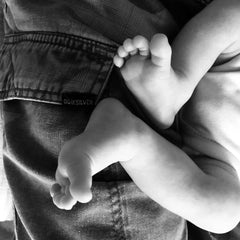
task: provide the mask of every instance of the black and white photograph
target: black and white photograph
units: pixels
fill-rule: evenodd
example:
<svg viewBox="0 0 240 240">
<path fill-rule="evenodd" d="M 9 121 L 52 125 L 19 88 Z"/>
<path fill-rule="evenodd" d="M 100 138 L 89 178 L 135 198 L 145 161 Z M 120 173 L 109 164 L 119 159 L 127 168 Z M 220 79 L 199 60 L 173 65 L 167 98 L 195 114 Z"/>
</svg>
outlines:
<svg viewBox="0 0 240 240">
<path fill-rule="evenodd" d="M 0 240 L 240 240 L 240 0 L 0 0 Z"/>
</svg>

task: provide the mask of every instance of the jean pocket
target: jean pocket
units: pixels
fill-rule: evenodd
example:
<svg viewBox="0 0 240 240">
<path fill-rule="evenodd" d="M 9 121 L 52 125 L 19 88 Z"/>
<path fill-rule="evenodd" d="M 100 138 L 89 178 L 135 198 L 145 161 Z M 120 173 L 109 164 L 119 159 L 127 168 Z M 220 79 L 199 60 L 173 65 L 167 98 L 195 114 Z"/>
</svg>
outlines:
<svg viewBox="0 0 240 240">
<path fill-rule="evenodd" d="M 0 100 L 8 100 L 15 99 L 30 100 L 58 104 L 83 105 L 96 104 L 100 98 L 107 83 L 109 75 L 113 67 L 113 63 L 112 59 L 116 51 L 117 46 L 110 45 L 85 38 L 61 33 L 41 32 L 24 32 L 5 36 L 3 45 L 0 53 L 1 57 L 0 66 Z"/>
</svg>

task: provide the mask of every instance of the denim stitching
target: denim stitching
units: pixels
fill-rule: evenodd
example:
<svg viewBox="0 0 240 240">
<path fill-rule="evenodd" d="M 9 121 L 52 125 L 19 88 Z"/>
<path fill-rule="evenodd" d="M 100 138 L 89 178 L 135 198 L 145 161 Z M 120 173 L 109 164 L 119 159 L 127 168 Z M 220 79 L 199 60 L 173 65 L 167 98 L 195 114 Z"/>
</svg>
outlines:
<svg viewBox="0 0 240 240">
<path fill-rule="evenodd" d="M 116 240 L 126 240 L 125 231 L 124 233 L 123 215 L 121 207 L 120 197 L 120 193 L 119 191 L 117 182 L 113 182 L 115 181 L 111 182 L 107 182 L 108 187 L 109 191 L 110 201 L 111 199 L 111 205 L 112 219 L 114 226 L 113 230 L 114 229 Z"/>
<path fill-rule="evenodd" d="M 59 34 L 52 35 L 45 33 L 38 32 L 34 33 L 31 33 L 33 34 L 28 33 L 16 35 L 9 35 L 5 36 L 4 41 L 4 45 L 11 45 L 22 42 L 28 42 L 46 44 L 62 47 L 69 48 L 73 50 L 82 50 L 94 55 L 97 54 L 102 58 L 106 58 L 111 59 L 116 52 L 117 48 L 117 46 L 112 46 L 97 42 L 94 40 L 83 38 L 78 38 L 74 37 L 72 40 L 71 34 L 69 37 L 64 35 L 64 36 L 59 35 Z M 78 41 L 73 41 L 73 40 L 77 40 Z"/>
<path fill-rule="evenodd" d="M 0 94 L 5 93 L 10 91 L 19 90 L 27 91 L 38 92 L 47 93 L 56 95 L 60 95 L 62 94 L 61 92 L 57 93 L 58 92 L 53 92 L 45 90 L 36 89 L 26 88 L 16 88 L 18 87 L 15 88 L 0 90 Z"/>
<path fill-rule="evenodd" d="M 113 50 L 115 50 L 115 46 L 114 48 L 112 45 L 95 40 L 80 36 L 78 36 L 71 34 L 67 34 L 60 32 L 41 31 L 27 31 L 29 32 L 24 32 L 11 34 L 7 34 L 6 33 L 5 38 L 11 37 L 15 37 L 16 38 L 23 35 L 29 35 L 38 36 L 40 37 L 44 35 L 47 36 L 52 37 L 56 37 L 60 36 L 65 38 L 77 40 L 80 40 L 84 42 L 90 42 L 94 44 L 99 45 L 105 46 L 110 48 Z M 116 45 L 116 48 L 118 45 L 114 43 L 112 43 Z"/>
<path fill-rule="evenodd" d="M 14 82 L 15 76 L 15 70 L 13 65 L 12 54 L 8 53 L 11 60 L 11 64 L 10 62 L 11 66 L 11 75 L 10 76 L 12 77 L 10 78 L 14 80 L 12 81 L 8 81 L 8 83 L 11 89 L 13 87 L 15 89 Z M 16 90 L 15 90 L 15 94 L 16 94 Z"/>
<path fill-rule="evenodd" d="M 98 62 L 102 62 L 107 59 L 107 60 L 112 59 L 113 56 L 111 57 L 106 56 L 98 54 L 97 56 L 97 54 L 93 52 L 88 50 L 88 49 L 81 48 L 80 50 L 80 48 L 76 48 L 63 45 L 61 45 L 57 43 L 43 42 L 36 40 L 32 41 L 34 40 L 24 40 L 20 41 L 12 43 L 8 43 L 4 42 L 4 45 L 15 46 L 14 44 L 22 42 L 36 43 L 50 45 L 56 47 L 62 47 L 66 49 L 77 50 L 75 51 L 83 50 L 82 54 L 83 53 L 86 53 L 92 55 L 94 59 L 100 61 Z"/>
<path fill-rule="evenodd" d="M 28 42 L 34 44 L 42 44 L 39 46 L 47 44 L 56 47 L 61 47 L 66 48 L 72 50 L 76 50 L 88 58 L 92 61 L 96 61 L 101 66 L 98 70 L 96 78 L 92 83 L 91 90 L 93 90 L 97 83 L 100 89 L 97 88 L 96 103 L 101 97 L 103 91 L 108 82 L 107 79 L 108 79 L 113 66 L 113 62 L 112 59 L 113 55 L 116 51 L 116 47 L 103 43 L 93 40 L 81 37 L 59 33 L 39 32 L 12 34 L 5 36 L 4 45 L 1 51 L 2 53 L 10 47 L 10 49 L 16 47 L 16 43 Z M 26 96 L 32 93 L 45 93 L 50 95 L 61 96 L 62 92 L 58 92 L 60 93 L 45 90 L 26 88 L 20 88 L 12 86 L 10 89 L 5 89 L 0 91 L 1 97 L 5 98 L 10 97 L 23 97 L 27 98 L 49 100 L 54 101 L 50 96 L 46 96 L 43 98 L 40 96 Z M 104 76 L 100 77 L 105 63 L 105 66 L 109 65 L 109 67 L 104 75 Z M 11 81 L 6 81 L 9 83 L 15 83 L 15 75 Z M 14 73 L 14 69 L 10 71 Z M 59 99 L 55 101 L 59 103 Z M 18 92 L 21 91 L 21 93 Z"/>
</svg>

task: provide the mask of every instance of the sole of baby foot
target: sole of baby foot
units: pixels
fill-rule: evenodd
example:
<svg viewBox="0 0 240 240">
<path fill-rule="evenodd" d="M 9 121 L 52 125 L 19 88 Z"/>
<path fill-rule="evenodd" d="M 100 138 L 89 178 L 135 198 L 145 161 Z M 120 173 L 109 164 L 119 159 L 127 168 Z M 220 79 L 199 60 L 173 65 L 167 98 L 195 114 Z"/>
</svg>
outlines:
<svg viewBox="0 0 240 240">
<path fill-rule="evenodd" d="M 155 119 L 161 128 L 167 128 L 173 123 L 177 107 L 175 106 L 176 102 L 177 82 L 173 71 L 171 68 L 171 48 L 168 42 L 167 37 L 163 34 L 155 34 L 149 43 L 145 37 L 138 36 L 130 40 L 128 38 L 118 50 L 118 54 L 115 61 L 120 67 L 120 71 L 128 87 L 137 98 L 143 105 L 148 113 Z M 139 50 L 134 54 L 129 54 L 135 49 Z"/>
<path fill-rule="evenodd" d="M 126 161 L 134 157 L 142 146 L 139 146 L 141 132 L 142 130 L 140 124 L 137 124 L 136 118 L 117 100 L 109 98 L 101 101 L 94 110 L 91 116 L 84 132 L 65 143 L 60 152 L 58 162 L 58 167 L 56 173 L 56 179 L 59 184 L 63 186 L 67 185 L 66 180 L 67 178 L 69 182 L 69 195 L 75 200 L 82 203 L 88 203 L 92 198 L 92 194 L 91 190 L 92 182 L 92 176 L 112 164 L 119 161 Z M 66 203 L 64 206 L 66 196 L 63 194 L 55 196 L 55 202 L 57 206 L 61 206 L 61 208 L 66 209 Z"/>
<path fill-rule="evenodd" d="M 94 110 L 91 116 L 84 132 L 65 143 L 60 152 L 58 162 L 58 167 L 56 173 L 56 180 L 59 185 L 64 186 L 69 185 L 69 190 L 67 196 L 63 195 L 56 195 L 54 199 L 56 205 L 63 209 L 69 208 L 65 202 L 68 196 L 79 202 L 84 203 L 89 202 L 92 198 L 91 185 L 92 187 L 92 176 L 112 164 L 119 161 L 127 161 L 135 157 L 143 147 L 141 136 L 144 130 L 144 124 L 127 110 L 118 100 L 109 98 L 101 101 Z M 66 179 L 70 182 L 67 184 Z"/>
</svg>

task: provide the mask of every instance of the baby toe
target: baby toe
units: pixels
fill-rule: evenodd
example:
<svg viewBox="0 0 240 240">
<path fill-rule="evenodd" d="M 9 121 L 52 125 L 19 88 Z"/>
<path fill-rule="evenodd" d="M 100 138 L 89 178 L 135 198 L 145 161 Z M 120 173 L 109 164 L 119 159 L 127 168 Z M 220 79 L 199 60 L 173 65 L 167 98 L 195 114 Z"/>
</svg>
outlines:
<svg viewBox="0 0 240 240">
<path fill-rule="evenodd" d="M 133 39 L 133 44 L 135 47 L 136 48 L 139 50 L 139 54 L 143 56 L 148 56 L 149 54 L 149 44 L 148 40 L 144 37 L 140 35 L 136 36 Z"/>
<path fill-rule="evenodd" d="M 123 58 L 118 56 L 119 55 L 115 55 L 113 59 L 113 61 L 114 65 L 120 68 L 123 66 L 124 62 Z"/>
<path fill-rule="evenodd" d="M 129 39 L 126 39 L 123 43 L 123 47 L 125 51 L 131 55 L 133 55 L 137 53 L 138 49 L 134 46 L 133 41 L 134 40 L 127 38 Z"/>
<path fill-rule="evenodd" d="M 154 35 L 150 43 L 150 49 L 152 62 L 156 65 L 161 66 L 159 67 L 165 66 L 169 67 L 170 66 L 171 58 L 171 48 L 168 42 L 166 35 L 162 34 L 159 33 L 159 34 Z"/>
<path fill-rule="evenodd" d="M 117 51 L 119 57 L 124 58 L 128 56 L 128 53 L 123 46 L 120 46 Z"/>
</svg>

